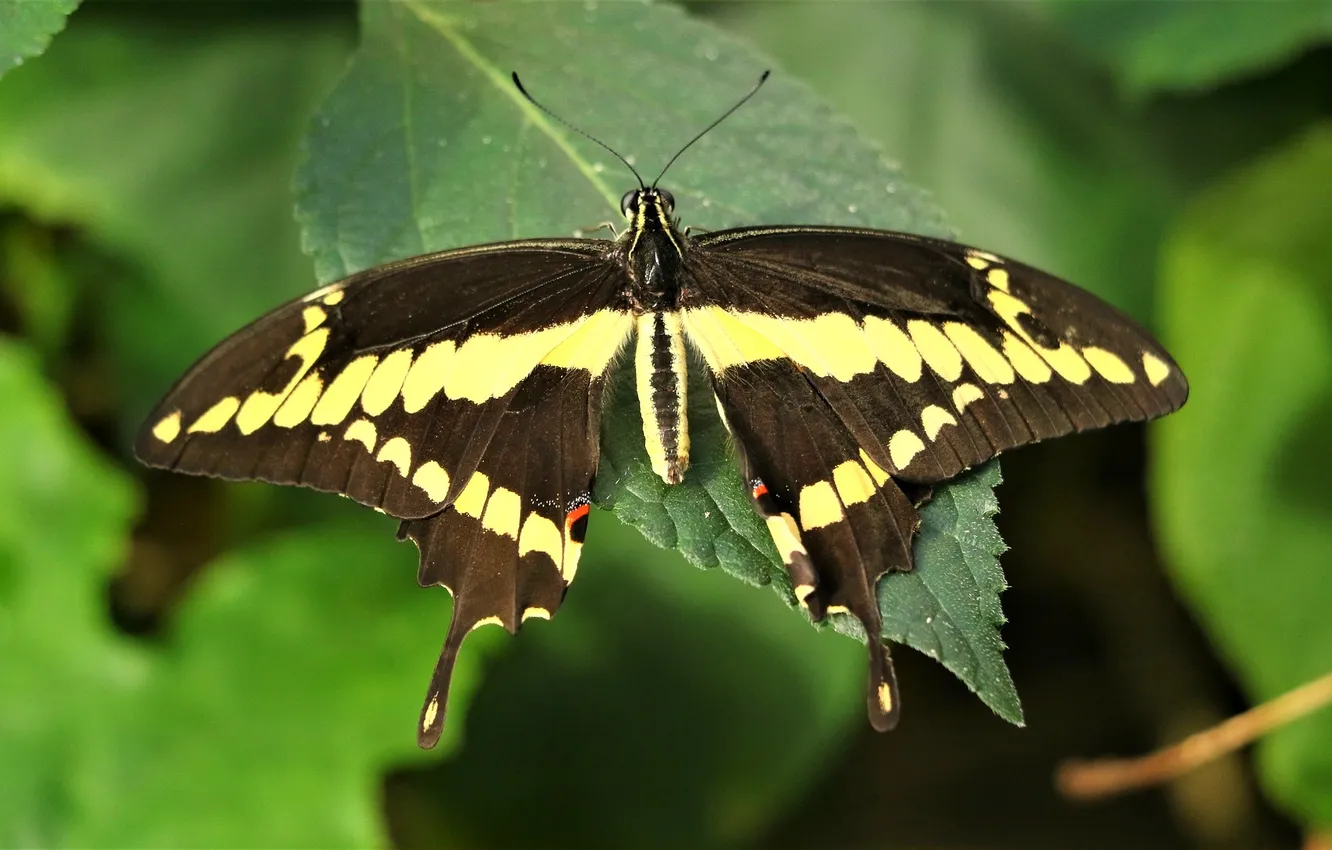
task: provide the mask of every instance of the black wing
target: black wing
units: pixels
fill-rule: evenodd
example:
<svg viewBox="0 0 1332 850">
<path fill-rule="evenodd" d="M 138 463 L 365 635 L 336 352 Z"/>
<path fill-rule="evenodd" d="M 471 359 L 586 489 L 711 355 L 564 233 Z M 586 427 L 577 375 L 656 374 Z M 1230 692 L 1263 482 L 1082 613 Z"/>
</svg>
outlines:
<svg viewBox="0 0 1332 850">
<path fill-rule="evenodd" d="M 598 454 L 601 395 L 607 369 L 632 328 L 630 316 L 617 306 L 626 282 L 620 265 L 605 259 L 609 242 L 538 241 L 487 246 L 419 257 L 355 275 L 279 308 L 226 340 L 196 364 L 162 401 L 137 440 L 135 453 L 148 464 L 182 472 L 301 485 L 343 494 L 404 521 L 400 532 L 421 549 L 420 582 L 448 586 L 455 595 L 454 615 L 423 711 L 419 737 L 425 747 L 434 744 L 442 727 L 449 675 L 462 638 L 473 628 L 493 622 L 515 632 L 526 618 L 553 616 L 575 572 Z"/>
<path fill-rule="evenodd" d="M 765 515 L 802 598 L 814 615 L 845 609 L 861 621 L 876 648 L 881 625 L 873 586 L 884 570 L 911 568 L 911 541 L 919 522 L 915 503 L 900 488 L 939 483 L 1009 448 L 1117 422 L 1155 418 L 1177 409 L 1187 398 L 1187 382 L 1169 355 L 1138 324 L 1097 298 L 1039 270 L 954 243 L 894 233 L 846 229 L 768 227 L 716 232 L 693 241 L 685 266 L 684 330 L 709 365 L 718 402 L 746 460 L 757 508 Z M 886 656 L 875 651 L 870 708 L 876 727 L 891 725 L 897 706 Z"/>
</svg>

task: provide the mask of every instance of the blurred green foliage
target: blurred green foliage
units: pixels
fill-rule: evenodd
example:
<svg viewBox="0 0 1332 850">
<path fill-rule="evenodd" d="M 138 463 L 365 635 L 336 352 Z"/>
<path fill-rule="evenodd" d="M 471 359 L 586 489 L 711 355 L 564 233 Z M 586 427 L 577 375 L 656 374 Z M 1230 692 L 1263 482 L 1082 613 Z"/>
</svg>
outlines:
<svg viewBox="0 0 1332 850">
<path fill-rule="evenodd" d="M 392 542 L 393 523 L 314 494 L 176 480 L 134 468 L 125 446 L 144 409 L 194 356 L 251 317 L 316 283 L 397 256 L 516 235 L 562 234 L 615 217 L 624 179 L 604 151 L 532 120 L 503 82 L 514 67 L 538 96 L 650 170 L 768 64 L 725 32 L 758 42 L 784 65 L 762 96 L 672 168 L 670 183 L 691 223 L 708 228 L 787 219 L 946 231 L 926 185 L 967 240 L 1050 267 L 1154 324 L 1190 375 L 1195 396 L 1154 442 L 1151 488 L 1171 578 L 1251 700 L 1265 699 L 1331 669 L 1327 461 L 1332 423 L 1332 146 L 1327 3 L 699 4 L 694 13 L 624 4 L 448 4 L 411 1 L 355 8 L 320 4 L 88 4 L 42 56 L 0 78 L 0 330 L 0 666 L 0 846 L 689 846 L 786 845 L 809 823 L 822 840 L 838 803 L 865 819 L 874 844 L 901 847 L 935 796 L 952 806 L 948 823 L 920 821 L 932 844 L 983 804 L 919 761 L 881 784 L 862 776 L 864 649 L 839 636 L 814 632 L 765 592 L 681 564 L 605 514 L 596 517 L 580 577 L 559 618 L 512 640 L 492 629 L 472 637 L 460 663 L 448 736 L 437 755 L 416 752 L 410 727 L 447 614 L 446 594 L 412 587 L 413 550 Z M 929 571 L 879 587 L 888 632 L 941 659 L 1008 717 L 1018 710 L 999 652 L 992 469 L 940 495 L 926 520 L 927 563 L 965 564 L 972 587 L 932 595 Z M 670 496 L 647 488 L 632 446 L 607 444 L 616 487 L 602 498 L 651 537 L 759 583 L 772 577 L 765 538 L 747 532 L 729 467 L 717 465 L 717 484 Z M 1274 736 L 1261 753 L 1262 786 L 1304 829 L 1332 829 L 1332 719 L 1326 711 Z M 0 0 L 0 72 L 41 51 L 75 3 Z M 911 183 L 795 79 L 802 76 L 903 165 Z M 985 756 L 989 731 L 928 755 L 930 763 Z M 977 794 L 999 797 L 1014 755 L 1001 747 Z M 905 736 L 944 721 L 917 710 L 908 679 Z M 972 846 L 1036 846 L 979 825 Z M 1096 847 L 1091 830 L 1057 844 Z"/>
<path fill-rule="evenodd" d="M 1326 480 L 1332 457 L 1332 204 L 1332 123 L 1326 123 L 1226 179 L 1197 199 L 1169 237 L 1161 274 L 1167 323 L 1177 341 L 1174 352 L 1199 373 L 1228 376 L 1196 388 L 1187 410 L 1162 428 L 1155 476 L 1164 536 L 1177 578 L 1219 646 L 1256 699 L 1271 698 L 1332 670 L 1332 569 L 1332 491 Z M 1263 766 L 1271 790 L 1303 820 L 1332 825 L 1332 712 L 1326 711 L 1275 734 L 1263 748 Z"/>
<path fill-rule="evenodd" d="M 0 4 L 0 76 L 29 58 L 39 54 L 46 48 L 51 37 L 63 28 L 67 17 L 79 4 L 79 0 L 8 0 Z"/>
</svg>

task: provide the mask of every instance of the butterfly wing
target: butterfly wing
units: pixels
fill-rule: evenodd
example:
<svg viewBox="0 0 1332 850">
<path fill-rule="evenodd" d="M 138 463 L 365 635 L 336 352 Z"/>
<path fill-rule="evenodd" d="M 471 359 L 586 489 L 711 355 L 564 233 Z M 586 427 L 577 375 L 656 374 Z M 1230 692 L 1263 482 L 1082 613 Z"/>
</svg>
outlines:
<svg viewBox="0 0 1332 850">
<path fill-rule="evenodd" d="M 1187 382 L 1169 355 L 1135 322 L 1093 296 L 1031 267 L 949 242 L 891 233 L 833 228 L 751 228 L 713 233 L 693 241 L 684 274 L 683 326 L 712 373 L 717 401 L 744 455 L 754 498 L 812 615 L 845 609 L 864 624 L 873 651 L 881 625 L 873 588 L 883 571 L 911 568 L 911 541 L 920 519 L 908 491 L 946 480 L 1006 449 L 1115 422 L 1155 418 L 1178 408 L 1187 398 Z M 871 719 L 883 727 L 896 715 L 890 671 L 885 656 L 871 667 Z"/>
<path fill-rule="evenodd" d="M 626 282 L 620 265 L 605 259 L 608 242 L 554 240 L 496 245 L 429 255 L 363 272 L 283 306 L 225 340 L 196 364 L 162 401 L 137 439 L 136 454 L 150 465 L 196 474 L 303 485 L 343 494 L 404 521 L 399 535 L 413 539 L 421 550 L 420 582 L 448 586 L 455 595 L 455 612 L 423 711 L 419 737 L 425 747 L 434 744 L 442 727 L 449 675 L 461 641 L 472 628 L 493 622 L 515 632 L 525 619 L 551 617 L 576 569 L 598 457 L 601 395 L 606 371 L 633 326 L 629 314 L 617 306 Z"/>
<path fill-rule="evenodd" d="M 944 481 L 1008 448 L 1117 422 L 1155 418 L 1177 409 L 1187 398 L 1187 382 L 1169 355 L 1134 321 L 1090 294 L 1036 269 L 953 243 L 905 235 L 861 230 L 759 228 L 710 234 L 694 243 L 705 258 L 696 301 L 685 309 L 708 309 L 719 319 L 755 332 L 804 371 L 869 455 L 899 479 L 924 483 Z M 743 362 L 718 364 L 722 370 L 747 364 Z"/>
</svg>

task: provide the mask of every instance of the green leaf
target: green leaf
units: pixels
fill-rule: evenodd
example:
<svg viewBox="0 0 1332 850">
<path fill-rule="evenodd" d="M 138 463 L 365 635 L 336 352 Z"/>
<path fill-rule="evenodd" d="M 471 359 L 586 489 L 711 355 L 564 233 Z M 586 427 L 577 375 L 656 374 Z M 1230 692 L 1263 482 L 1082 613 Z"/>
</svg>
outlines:
<svg viewBox="0 0 1332 850">
<path fill-rule="evenodd" d="M 1283 0 L 1279 2 L 1194 2 L 1190 0 L 1162 0 L 1148 3 L 1082 2 L 1047 2 L 1038 8 L 1090 52 L 1101 57 L 1113 70 L 1123 91 L 1138 97 L 1164 92 L 1189 92 L 1211 88 L 1247 76 L 1257 76 L 1291 60 L 1332 37 L 1332 4 L 1324 0 Z"/>
<path fill-rule="evenodd" d="M 1193 382 L 1190 404 L 1158 430 L 1153 480 L 1159 494 L 1158 515 L 1176 580 L 1254 701 L 1267 699 L 1332 670 L 1332 619 L 1327 614 L 1332 585 L 1332 504 L 1327 483 L 1332 474 L 1332 261 L 1332 183 L 1332 127 L 1326 124 L 1223 182 L 1198 199 L 1169 242 L 1163 261 L 1164 305 L 1168 342 Z M 1332 715 L 1325 711 L 1275 733 L 1261 748 L 1262 776 L 1270 794 L 1301 821 L 1324 828 L 1332 825 Z"/>
<path fill-rule="evenodd" d="M 52 37 L 63 29 L 67 18 L 79 5 L 79 0 L 0 0 L 0 76 L 28 59 L 39 55 L 45 50 Z"/>
<path fill-rule="evenodd" d="M 132 16 L 79 16 L 43 59 L 9 75 L 0 91 L 0 203 L 15 204 L 42 221 L 83 227 L 91 238 L 135 263 L 143 273 L 137 282 L 109 281 L 94 312 L 108 329 L 130 403 L 124 405 L 127 430 L 135 428 L 143 411 L 204 348 L 285 299 L 313 287 L 309 260 L 299 252 L 299 235 L 290 211 L 290 176 L 297 162 L 299 134 L 310 112 L 339 69 L 349 45 L 337 19 L 276 19 L 261 26 L 222 21 L 179 37 L 194 11 L 184 10 L 184 22 Z"/>
<path fill-rule="evenodd" d="M 629 158 L 650 180 L 678 148 L 750 87 L 769 63 L 728 37 L 670 7 L 619 2 L 586 8 L 568 4 L 459 4 L 410 1 L 363 5 L 363 45 L 346 76 L 322 107 L 308 139 L 309 157 L 298 177 L 300 218 L 322 282 L 389 260 L 444 248 L 509 238 L 566 235 L 620 218 L 619 198 L 637 183 L 607 152 L 556 124 L 521 98 L 509 78 L 517 70 L 532 94 Z M 667 182 L 689 224 L 711 229 L 758 222 L 800 221 L 874 225 L 943 235 L 943 219 L 922 191 L 908 185 L 880 153 L 790 77 L 779 73 L 766 85 L 759 99 L 710 134 L 673 167 Z"/>
<path fill-rule="evenodd" d="M 532 93 L 641 165 L 647 178 L 697 129 L 716 117 L 734 95 L 684 96 L 682 92 L 743 93 L 768 64 L 737 43 L 671 8 L 627 3 L 588 7 L 560 4 L 464 6 L 415 1 L 363 6 L 364 45 L 349 71 L 322 109 L 308 139 L 309 157 L 298 178 L 301 220 L 322 281 L 392 259 L 463 244 L 569 233 L 618 216 L 618 198 L 634 182 L 606 152 L 555 123 L 522 99 L 509 80 L 509 70 L 519 70 Z M 852 223 L 943 234 L 942 216 L 872 147 L 793 80 L 778 73 L 755 101 L 681 158 L 667 180 L 685 217 L 708 228 L 763 222 Z M 694 415 L 694 476 L 669 490 L 648 471 L 632 394 L 619 387 L 610 397 L 605 460 L 596 497 L 657 544 L 678 549 L 700 567 L 719 564 L 748 583 L 774 583 L 790 603 L 790 590 L 767 535 L 748 505 L 719 425 L 706 409 Z M 1000 695 L 988 666 L 957 659 L 949 669 L 985 674 L 967 683 L 1010 718 L 1017 717 L 1016 700 Z M 948 561 L 919 567 L 960 571 L 959 588 L 975 581 L 959 552 L 938 547 L 924 558 L 945 557 Z M 963 644 L 999 646 L 995 618 L 968 620 L 991 634 L 968 634 Z M 935 652 L 941 644 L 927 624 L 911 631 Z M 955 503 L 976 512 L 960 524 L 989 521 L 974 499 Z"/>
<path fill-rule="evenodd" d="M 970 472 L 937 492 L 922 512 L 922 523 L 915 547 L 917 569 L 879 582 L 878 594 L 886 636 L 913 647 L 940 662 L 977 693 L 994 712 L 1015 725 L 1023 726 L 1023 715 L 1015 687 L 1002 657 L 1004 646 L 997 629 L 1005 622 L 998 596 L 1007 586 L 997 558 L 1006 548 L 992 520 L 1000 508 L 993 490 L 1002 482 L 997 460 Z"/>
<path fill-rule="evenodd" d="M 235 551 L 213 564 L 181 609 L 152 678 L 131 713 L 89 748 L 80 782 L 100 792 L 85 802 L 70 842 L 74 846 L 367 847 L 383 844 L 384 828 L 377 784 L 386 765 L 425 759 L 415 742 L 416 714 L 448 620 L 447 592 L 424 592 L 411 581 L 414 547 L 394 542 L 389 522 L 370 517 L 358 527 L 315 526 Z M 473 636 L 455 674 L 454 707 L 470 698 L 488 651 L 508 636 L 493 628 Z M 462 738 L 465 712 L 459 710 L 441 746 L 451 750 Z"/>
<path fill-rule="evenodd" d="M 137 508 L 134 490 L 127 478 L 90 446 L 65 415 L 61 401 L 41 376 L 34 353 L 6 337 L 0 338 L 0 444 L 9 448 L 0 467 L 0 695 L 0 841 L 0 845 L 38 847 L 66 843 L 69 816 L 82 803 L 74 775 L 86 761 L 87 747 L 113 727 L 127 696 L 138 692 L 147 673 L 146 658 L 117 636 L 106 620 L 105 582 L 126 553 L 129 530 Z"/>
</svg>

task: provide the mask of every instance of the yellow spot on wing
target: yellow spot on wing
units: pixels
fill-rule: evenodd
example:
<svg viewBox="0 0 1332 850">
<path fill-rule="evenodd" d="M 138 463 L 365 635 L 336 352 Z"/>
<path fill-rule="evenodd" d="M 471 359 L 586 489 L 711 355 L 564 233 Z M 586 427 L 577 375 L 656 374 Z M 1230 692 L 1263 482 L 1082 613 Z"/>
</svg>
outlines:
<svg viewBox="0 0 1332 850">
<path fill-rule="evenodd" d="M 985 259 L 974 254 L 970 254 L 965 258 L 968 265 L 977 270 L 983 270 L 989 266 L 989 262 L 985 260 Z"/>
<path fill-rule="evenodd" d="M 472 625 L 471 631 L 473 631 L 484 626 L 492 625 L 503 626 L 502 620 L 497 616 L 492 615 L 481 619 Z"/>
<path fill-rule="evenodd" d="M 521 616 L 522 623 L 533 618 L 547 620 L 551 620 L 551 612 L 543 607 L 534 606 L 525 608 Z"/>
<path fill-rule="evenodd" d="M 887 481 L 889 477 L 888 473 L 875 463 L 862 448 L 859 452 L 860 460 L 875 483 L 881 486 Z"/>
<path fill-rule="evenodd" d="M 177 409 L 160 420 L 152 427 L 152 433 L 155 438 L 164 443 L 170 443 L 176 439 L 180 432 L 181 426 L 181 412 Z"/>
<path fill-rule="evenodd" d="M 451 481 L 449 474 L 434 460 L 423 463 L 412 476 L 412 483 L 425 492 L 431 500 L 438 503 L 443 502 L 447 495 Z"/>
<path fill-rule="evenodd" d="M 311 371 L 289 395 L 273 417 L 274 425 L 285 428 L 292 428 L 306 420 L 319 398 L 323 387 L 323 381 L 317 373 Z"/>
<path fill-rule="evenodd" d="M 582 543 L 567 538 L 565 539 L 561 571 L 562 577 L 566 586 L 572 583 L 576 574 L 581 553 Z"/>
<path fill-rule="evenodd" d="M 909 382 L 917 382 L 922 375 L 923 366 L 920 354 L 909 336 L 893 322 L 886 319 L 871 316 L 864 319 L 864 334 L 871 348 L 880 361 L 901 378 Z"/>
<path fill-rule="evenodd" d="M 323 351 L 329 336 L 329 328 L 319 328 L 298 339 L 286 352 L 285 358 L 297 357 L 302 363 L 284 388 L 275 394 L 259 390 L 253 392 L 246 398 L 236 416 L 236 424 L 241 433 L 249 435 L 268 422 L 288 395 L 312 368 Z"/>
<path fill-rule="evenodd" d="M 956 381 L 962 374 L 962 357 L 949 340 L 933 324 L 923 320 L 912 320 L 907 323 L 907 329 L 917 349 L 924 360 L 936 374 L 948 381 Z"/>
<path fill-rule="evenodd" d="M 482 402 L 504 396 L 530 374 L 542 358 L 573 334 L 583 320 L 520 334 L 506 335 L 487 333 L 473 335 L 458 345 L 446 374 L 443 390 L 450 399 Z"/>
<path fill-rule="evenodd" d="M 970 326 L 956 322 L 949 322 L 944 325 L 944 331 L 962 356 L 980 378 L 988 383 L 1009 384 L 1015 380 L 1014 370 L 1011 364 L 986 340 Z"/>
<path fill-rule="evenodd" d="M 548 556 L 558 569 L 561 563 L 563 542 L 559 529 L 552 520 L 532 511 L 524 521 L 518 540 L 518 553 L 519 559 L 531 552 L 539 552 Z"/>
<path fill-rule="evenodd" d="M 625 312 L 606 310 L 573 321 L 520 334 L 506 335 L 486 333 L 473 335 L 456 346 L 450 357 L 441 348 L 436 360 L 406 387 L 408 410 L 422 408 L 441 388 L 449 399 L 482 402 L 503 396 L 512 390 L 540 364 L 590 371 L 595 377 L 603 373 L 633 326 Z"/>
<path fill-rule="evenodd" d="M 439 697 L 432 695 L 427 705 L 422 722 L 422 729 L 429 729 L 433 724 L 438 715 L 439 707 Z"/>
<path fill-rule="evenodd" d="M 1053 374 L 1048 364 L 1042 359 L 1025 343 L 1012 333 L 1006 331 L 1002 334 L 1004 339 L 1003 346 L 1004 353 L 1019 375 L 1027 382 L 1037 384 L 1049 381 Z"/>
<path fill-rule="evenodd" d="M 799 511 L 801 528 L 808 530 L 824 527 L 840 521 L 845 517 L 842 506 L 830 481 L 819 481 L 802 488 L 799 497 Z"/>
<path fill-rule="evenodd" d="M 387 410 L 399 393 L 412 362 L 413 352 L 406 348 L 393 351 L 381 360 L 366 383 L 361 396 L 361 405 L 364 411 L 371 416 L 378 416 Z"/>
<path fill-rule="evenodd" d="M 849 614 L 849 608 L 844 605 L 829 605 L 826 610 L 826 614 Z"/>
<path fill-rule="evenodd" d="M 964 383 L 959 385 L 953 390 L 952 399 L 954 407 L 960 414 L 970 403 L 980 400 L 984 398 L 984 393 L 976 385 L 969 383 Z"/>
<path fill-rule="evenodd" d="M 234 396 L 229 396 L 220 400 L 191 424 L 187 430 L 191 433 L 216 433 L 223 428 L 240 407 L 240 399 Z"/>
<path fill-rule="evenodd" d="M 519 536 L 519 523 L 521 515 L 521 498 L 514 492 L 502 487 L 496 487 L 487 502 L 482 522 L 482 527 L 501 535 L 517 540 Z"/>
<path fill-rule="evenodd" d="M 838 465 L 833 471 L 832 478 L 834 486 L 843 504 L 847 506 L 869 501 L 877 491 L 877 487 L 865 468 L 856 460 L 849 460 Z"/>
<path fill-rule="evenodd" d="M 1135 377 L 1131 369 L 1123 360 L 1113 353 L 1102 348 L 1090 346 L 1082 349 L 1082 355 L 1095 371 L 1103 378 L 1112 383 L 1127 384 L 1135 382 Z"/>
<path fill-rule="evenodd" d="M 893 699 L 892 688 L 889 683 L 885 682 L 878 686 L 877 698 L 881 711 L 886 714 L 891 714 L 893 707 Z"/>
<path fill-rule="evenodd" d="M 345 296 L 345 292 L 341 289 L 336 289 L 328 294 L 322 299 L 322 303 L 329 306 L 333 306 L 342 302 Z"/>
<path fill-rule="evenodd" d="M 332 380 L 312 412 L 310 418 L 313 425 L 333 425 L 342 422 L 349 414 L 359 398 L 366 383 L 378 364 L 378 357 L 371 355 L 365 355 L 352 361 Z"/>
<path fill-rule="evenodd" d="M 562 342 L 540 359 L 541 364 L 571 369 L 584 369 L 596 378 L 604 373 L 630 331 L 632 322 L 628 314 L 620 311 L 602 310 L 593 314 Z"/>
<path fill-rule="evenodd" d="M 401 391 L 405 410 L 408 414 L 419 412 L 442 390 L 446 382 L 449 369 L 456 347 L 453 341 L 447 340 L 435 343 L 426 348 L 411 366 L 402 384 Z"/>
<path fill-rule="evenodd" d="M 923 442 L 914 432 L 905 429 L 895 432 L 889 441 L 889 457 L 896 468 L 900 471 L 906 469 L 914 457 L 926 448 Z"/>
<path fill-rule="evenodd" d="M 311 306 L 303 309 L 302 314 L 305 333 L 308 333 L 321 325 L 327 319 L 327 312 L 318 306 Z"/>
<path fill-rule="evenodd" d="M 343 436 L 343 440 L 360 442 L 365 448 L 367 452 L 373 452 L 377 441 L 377 430 L 374 424 L 366 419 L 358 419 L 347 428 Z"/>
<path fill-rule="evenodd" d="M 1038 353 L 1042 356 L 1061 377 L 1070 382 L 1077 384 L 1085 383 L 1091 377 L 1091 369 L 1088 364 L 1071 345 L 1061 342 L 1060 347 L 1053 350 L 1042 348 L 1037 348 Z"/>
<path fill-rule="evenodd" d="M 816 375 L 847 381 L 857 375 L 873 372 L 878 359 L 870 347 L 855 319 L 845 313 L 831 312 L 804 319 L 795 319 L 750 312 L 732 312 L 731 317 L 777 346 L 789 358 Z"/>
<path fill-rule="evenodd" d="M 1019 322 L 1017 317 L 1024 313 L 1030 314 L 1030 309 L 1026 303 L 1005 292 L 994 290 L 989 293 L 988 297 L 996 312 L 1015 333 L 1019 336 L 1064 379 L 1072 383 L 1079 384 L 1085 383 L 1091 377 L 1091 368 L 1072 346 L 1062 341 L 1057 349 L 1049 349 L 1042 346 L 1029 336 Z"/>
<path fill-rule="evenodd" d="M 376 456 L 376 460 L 380 462 L 388 462 L 397 467 L 399 474 L 406 478 L 411 467 L 411 447 L 407 440 L 402 437 L 392 437 L 385 442 Z"/>
<path fill-rule="evenodd" d="M 987 272 L 986 279 L 990 285 L 1007 293 L 1010 291 L 1010 281 L 1009 274 L 1005 269 L 997 268 Z"/>
<path fill-rule="evenodd" d="M 717 374 L 728 368 L 763 360 L 781 359 L 785 356 L 781 349 L 766 337 L 741 323 L 720 307 L 705 307 L 683 311 L 685 332 L 699 348 L 712 371 Z"/>
<path fill-rule="evenodd" d="M 943 408 L 935 405 L 928 405 L 922 410 L 921 419 L 923 429 L 930 440 L 935 440 L 944 425 L 958 425 L 957 420 L 947 411 Z"/>
<path fill-rule="evenodd" d="M 1145 373 L 1149 381 L 1153 387 L 1158 386 L 1163 382 L 1169 374 L 1169 367 L 1166 363 L 1149 352 L 1144 352 L 1142 356 L 1142 361 Z"/>
<path fill-rule="evenodd" d="M 799 529 L 790 514 L 784 512 L 778 515 L 766 517 L 765 523 L 776 548 L 785 563 L 790 564 L 796 554 L 805 555 L 807 551 L 802 541 Z M 810 593 L 814 588 L 810 587 Z"/>
<path fill-rule="evenodd" d="M 480 520 L 489 488 L 489 477 L 482 473 L 475 471 L 453 505 L 458 512 Z"/>
</svg>

